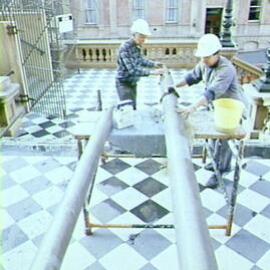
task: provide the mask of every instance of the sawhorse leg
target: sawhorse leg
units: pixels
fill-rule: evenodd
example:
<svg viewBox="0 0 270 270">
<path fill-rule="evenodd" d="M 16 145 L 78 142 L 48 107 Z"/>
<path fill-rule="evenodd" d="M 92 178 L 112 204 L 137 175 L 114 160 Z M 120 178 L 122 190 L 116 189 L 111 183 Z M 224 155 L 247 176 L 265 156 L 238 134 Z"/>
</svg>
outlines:
<svg viewBox="0 0 270 270">
<path fill-rule="evenodd" d="M 234 217 L 236 202 L 238 190 L 239 183 L 240 177 L 241 166 L 241 162 L 243 157 L 244 147 L 244 142 L 242 139 L 239 143 L 238 155 L 236 157 L 236 162 L 234 174 L 233 186 L 231 194 L 229 201 L 229 205 L 227 222 L 226 235 L 229 236 L 231 235 L 232 227 L 232 225 Z"/>
</svg>

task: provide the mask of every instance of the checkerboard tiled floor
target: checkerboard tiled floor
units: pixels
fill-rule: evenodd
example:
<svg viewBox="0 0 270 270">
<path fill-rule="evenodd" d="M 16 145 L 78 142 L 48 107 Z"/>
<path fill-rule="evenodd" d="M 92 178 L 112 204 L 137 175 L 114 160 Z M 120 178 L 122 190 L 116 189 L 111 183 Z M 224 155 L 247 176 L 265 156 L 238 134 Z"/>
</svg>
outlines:
<svg viewBox="0 0 270 270">
<path fill-rule="evenodd" d="M 92 70 L 82 70 L 80 74 L 75 73 L 73 76 L 65 80 L 64 86 L 66 99 L 66 108 L 67 114 L 65 120 L 54 117 L 47 118 L 32 112 L 26 115 L 23 119 L 21 128 L 19 132 L 20 140 L 25 141 L 32 141 L 32 140 L 45 142 L 52 141 L 56 139 L 61 139 L 68 140 L 72 139 L 71 130 L 76 123 L 86 121 L 91 117 L 91 111 L 95 110 L 97 106 L 97 90 L 101 90 L 102 102 L 104 108 L 116 103 L 117 101 L 117 95 L 115 89 L 115 70 L 106 69 L 100 70 L 90 69 Z M 160 94 L 157 76 L 143 77 L 138 85 L 138 109 L 144 108 L 148 104 L 154 104 L 159 102 Z M 200 95 L 202 88 L 195 86 L 183 91 L 184 99 L 192 101 Z M 185 72 L 185 70 L 176 71 L 173 69 L 172 74 L 176 82 Z"/>
<path fill-rule="evenodd" d="M 58 204 L 61 200 L 76 165 L 76 155 L 49 154 L 43 155 L 35 153 L 31 155 L 21 152 L 16 153 L 7 151 L 2 153 L 0 171 L 2 182 L 0 201 L 3 220 L 3 243 L 0 269 L 11 270 L 27 270 L 53 217 Z M 108 223 L 137 223 L 152 222 L 173 224 L 170 191 L 164 159 L 112 159 L 106 164 L 99 167 L 94 193 L 90 208 L 93 222 Z M 174 230 L 104 229 L 96 230 L 92 237 L 84 236 L 83 216 L 81 216 L 76 227 L 61 270 L 91 270 L 108 269 L 127 270 L 178 269 Z M 261 269 L 266 270 L 270 269 L 270 173 L 269 160 L 248 159 L 242 173 L 235 221 L 232 237 L 226 237 L 221 230 L 211 231 L 212 242 L 220 269 L 228 270 L 233 269 Z M 58 118 L 46 118 L 31 112 L 24 118 L 18 141 L 37 142 L 54 142 L 60 140 L 66 140 L 73 144 L 70 129 L 78 122 L 88 121 L 91 112 L 96 106 L 96 90 L 101 89 L 103 106 L 107 107 L 117 101 L 114 84 L 114 70 L 82 70 L 81 74 L 75 74 L 65 81 L 67 111 L 67 118 L 63 120 Z M 211 173 L 203 169 L 200 160 L 194 159 L 194 167 L 199 185 L 206 217 L 209 224 L 223 224 L 226 217 L 226 204 L 219 190 L 206 189 L 204 185 Z M 159 93 L 156 76 L 142 79 L 139 85 L 138 108 L 143 108 L 145 104 L 159 102 Z M 200 93 L 198 86 L 183 91 L 184 99 L 191 101 L 197 98 Z M 171 71 L 176 82 L 184 71 Z M 226 181 L 229 186 L 232 181 L 232 172 L 226 175 Z M 123 264 L 123 258 L 127 258 Z"/>
<path fill-rule="evenodd" d="M 73 173 L 76 158 L 72 156 L 25 155 L 4 153 L 2 157 L 1 176 L 3 183 L 1 198 L 1 216 L 4 217 L 2 269 L 9 270 L 24 270 L 28 269 L 37 251 L 43 236 L 52 220 L 58 204 L 63 198 L 65 189 Z M 106 164 L 99 167 L 93 195 L 90 206 L 92 221 L 99 223 L 139 223 L 152 222 L 162 224 L 173 224 L 173 217 L 171 205 L 170 188 L 168 181 L 165 159 L 111 159 Z M 99 229 L 94 231 L 94 236 L 85 236 L 82 214 L 78 221 L 61 269 L 66 270 L 86 270 L 92 269 L 125 270 L 178 269 L 174 230 L 170 229 Z M 233 236 L 227 238 L 222 230 L 210 230 L 212 242 L 220 269 L 247 269 L 269 269 L 270 261 L 270 173 L 269 160 L 248 159 L 242 174 L 235 221 L 233 228 Z M 204 170 L 200 159 L 193 159 L 194 166 L 201 193 L 201 197 L 208 224 L 224 224 L 226 216 L 227 207 L 221 191 L 204 188 L 204 184 L 211 172 Z M 226 175 L 227 185 L 232 184 L 232 172 Z M 123 258 L 127 258 L 124 265 Z"/>
</svg>

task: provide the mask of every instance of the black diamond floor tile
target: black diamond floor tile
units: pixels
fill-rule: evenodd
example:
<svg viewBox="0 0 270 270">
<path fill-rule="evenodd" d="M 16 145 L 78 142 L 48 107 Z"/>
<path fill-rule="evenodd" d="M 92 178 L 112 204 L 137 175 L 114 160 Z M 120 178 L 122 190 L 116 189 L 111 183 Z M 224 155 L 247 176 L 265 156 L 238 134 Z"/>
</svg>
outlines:
<svg viewBox="0 0 270 270">
<path fill-rule="evenodd" d="M 244 206 L 240 204 L 237 204 L 236 207 L 234 218 L 234 223 L 242 227 L 250 221 L 251 219 L 257 215 L 257 213 Z M 228 216 L 228 206 L 224 206 L 223 208 L 219 209 L 217 213 L 225 218 L 229 217 Z"/>
<path fill-rule="evenodd" d="M 193 163 L 194 172 L 195 172 L 200 169 L 201 169 L 201 166 L 196 165 L 198 164 Z"/>
<path fill-rule="evenodd" d="M 138 270 L 159 270 L 151 264 L 149 263 L 148 263 L 141 268 Z"/>
<path fill-rule="evenodd" d="M 245 167 L 243 168 L 247 171 L 255 175 L 260 176 L 261 176 L 270 171 L 270 166 L 267 166 L 263 164 L 253 160 L 251 160 L 247 162 Z"/>
<path fill-rule="evenodd" d="M 139 169 L 145 173 L 149 175 L 151 175 L 159 171 L 162 165 L 162 164 L 152 159 L 147 159 L 147 160 L 140 163 L 135 166 L 135 167 Z"/>
<path fill-rule="evenodd" d="M 83 270 L 107 270 L 98 262 L 96 262 L 92 264 Z"/>
<path fill-rule="evenodd" d="M 33 136 L 38 138 L 51 134 L 45 130 L 41 130 L 33 133 L 30 134 Z"/>
<path fill-rule="evenodd" d="M 154 179 L 150 177 L 149 177 L 134 185 L 133 187 L 145 195 L 149 197 L 151 197 L 155 195 L 161 191 L 167 188 L 167 186 Z"/>
<path fill-rule="evenodd" d="M 91 213 L 101 221 L 101 222 L 106 223 L 113 219 L 114 218 L 124 213 L 126 210 L 118 204 L 113 201 L 114 200 L 108 199 L 96 205 L 92 208 L 91 209 Z"/>
<path fill-rule="evenodd" d="M 46 129 L 47 128 L 56 125 L 52 122 L 50 121 L 46 121 L 48 122 L 45 122 L 38 125 L 44 129 Z"/>
<path fill-rule="evenodd" d="M 169 241 L 163 236 L 157 232 L 153 230 L 143 230 L 130 245 L 131 246 L 141 255 L 148 260 L 152 259 L 167 248 L 167 247 L 171 245 L 171 242 Z"/>
<path fill-rule="evenodd" d="M 1 166 L 7 173 L 15 172 L 14 171 L 22 168 L 28 165 L 28 164 L 24 159 L 17 157 L 11 160 L 5 161 L 1 164 Z"/>
<path fill-rule="evenodd" d="M 9 175 L 5 175 L 1 177 L 1 189 L 3 190 L 7 188 L 9 188 L 17 184 L 16 182 L 12 180 L 12 179 Z"/>
<path fill-rule="evenodd" d="M 119 192 L 127 188 L 128 186 L 128 185 L 120 180 L 116 177 L 111 177 L 107 179 L 99 184 L 98 185 L 97 187 L 103 192 L 107 195 L 110 196 Z"/>
<path fill-rule="evenodd" d="M 45 189 L 52 185 L 52 184 L 43 174 L 42 176 L 38 176 L 28 181 L 23 183 L 22 186 L 24 189 L 28 191 L 28 193 L 32 195 Z"/>
<path fill-rule="evenodd" d="M 255 263 L 264 255 L 267 250 L 269 250 L 269 244 L 254 235 L 243 229 L 242 229 L 232 238 L 226 243 L 227 246 L 232 249 L 238 253 L 239 253 L 251 261 Z M 248 245 L 246 244 L 249 243 Z"/>
<path fill-rule="evenodd" d="M 44 160 L 40 162 L 34 164 L 33 166 L 38 170 L 43 173 L 48 172 L 51 170 L 56 168 L 60 166 L 60 165 L 57 161 L 50 158 L 45 160 Z"/>
<path fill-rule="evenodd" d="M 63 128 L 67 128 L 71 127 L 75 125 L 76 124 L 71 121 L 66 121 L 68 122 L 65 122 L 58 125 L 61 126 Z"/>
<path fill-rule="evenodd" d="M 169 213 L 169 211 L 158 204 L 151 200 L 147 200 L 138 206 L 134 208 L 131 210 L 129 211 L 132 213 L 142 220 L 143 221 L 147 223 L 151 223 L 154 222 L 163 217 Z"/>
<path fill-rule="evenodd" d="M 116 174 L 130 167 L 132 167 L 127 163 L 126 163 L 119 159 L 114 159 L 108 162 L 107 162 L 101 166 L 102 168 L 106 170 L 112 174 Z"/>
<path fill-rule="evenodd" d="M 27 217 L 30 216 L 30 215 L 42 210 L 41 206 L 35 202 L 32 198 L 28 198 L 26 199 L 21 201 L 17 203 L 13 204 L 7 208 L 7 210 L 10 216 L 17 222 L 22 219 Z"/>
<path fill-rule="evenodd" d="M 269 198 L 270 198 L 270 182 L 268 181 L 257 181 L 257 182 L 253 184 L 253 185 L 249 187 L 250 189 L 255 191 Z"/>
<path fill-rule="evenodd" d="M 263 215 L 266 217 L 270 218 L 270 204 L 264 208 L 261 213 Z"/>
<path fill-rule="evenodd" d="M 61 131 L 56 132 L 51 135 L 53 135 L 58 138 L 61 138 L 69 136 L 71 134 L 69 132 L 65 130 L 61 130 Z"/>
<path fill-rule="evenodd" d="M 94 257 L 98 259 L 105 255 L 107 253 L 123 243 L 123 241 L 117 236 L 109 230 L 107 229 L 101 229 L 94 231 L 94 234 L 89 237 L 87 237 L 87 236 L 80 240 L 80 242 Z"/>
<path fill-rule="evenodd" d="M 3 230 L 2 237 L 2 248 L 1 248 L 3 252 L 6 252 L 14 248 L 28 240 L 28 238 L 26 234 L 15 224 Z"/>
<path fill-rule="evenodd" d="M 259 268 L 259 267 L 255 265 L 255 266 L 252 267 L 251 270 L 267 270 L 265 269 Z"/>
</svg>

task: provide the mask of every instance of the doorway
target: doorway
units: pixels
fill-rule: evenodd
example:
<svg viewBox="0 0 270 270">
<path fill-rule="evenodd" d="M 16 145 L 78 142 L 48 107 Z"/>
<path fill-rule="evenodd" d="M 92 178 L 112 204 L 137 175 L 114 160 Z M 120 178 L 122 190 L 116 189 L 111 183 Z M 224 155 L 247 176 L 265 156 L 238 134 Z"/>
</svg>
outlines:
<svg viewBox="0 0 270 270">
<path fill-rule="evenodd" d="M 205 33 L 212 33 L 218 36 L 220 36 L 221 29 L 222 15 L 223 8 L 207 8 L 206 11 L 205 31 Z"/>
</svg>

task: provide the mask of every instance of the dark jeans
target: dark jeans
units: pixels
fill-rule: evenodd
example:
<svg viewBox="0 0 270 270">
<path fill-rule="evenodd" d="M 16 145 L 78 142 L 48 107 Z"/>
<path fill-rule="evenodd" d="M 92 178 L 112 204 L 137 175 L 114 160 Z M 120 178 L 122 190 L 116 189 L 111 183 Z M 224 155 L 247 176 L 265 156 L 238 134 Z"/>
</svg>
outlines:
<svg viewBox="0 0 270 270">
<path fill-rule="evenodd" d="M 216 164 L 218 169 L 221 173 L 227 171 L 231 167 L 232 153 L 227 140 L 221 140 L 219 143 L 220 143 L 220 148 L 218 152 L 216 151 L 215 150 L 216 143 L 218 143 L 219 142 L 217 140 L 212 140 L 211 144 L 211 148 L 214 150 L 214 160 Z"/>
<path fill-rule="evenodd" d="M 126 100 L 128 99 L 132 100 L 134 105 L 134 109 L 136 109 L 136 104 L 137 88 L 137 84 L 133 84 L 129 82 L 120 82 L 120 81 L 116 79 L 116 87 L 119 98 L 122 102 L 122 100 Z"/>
</svg>

